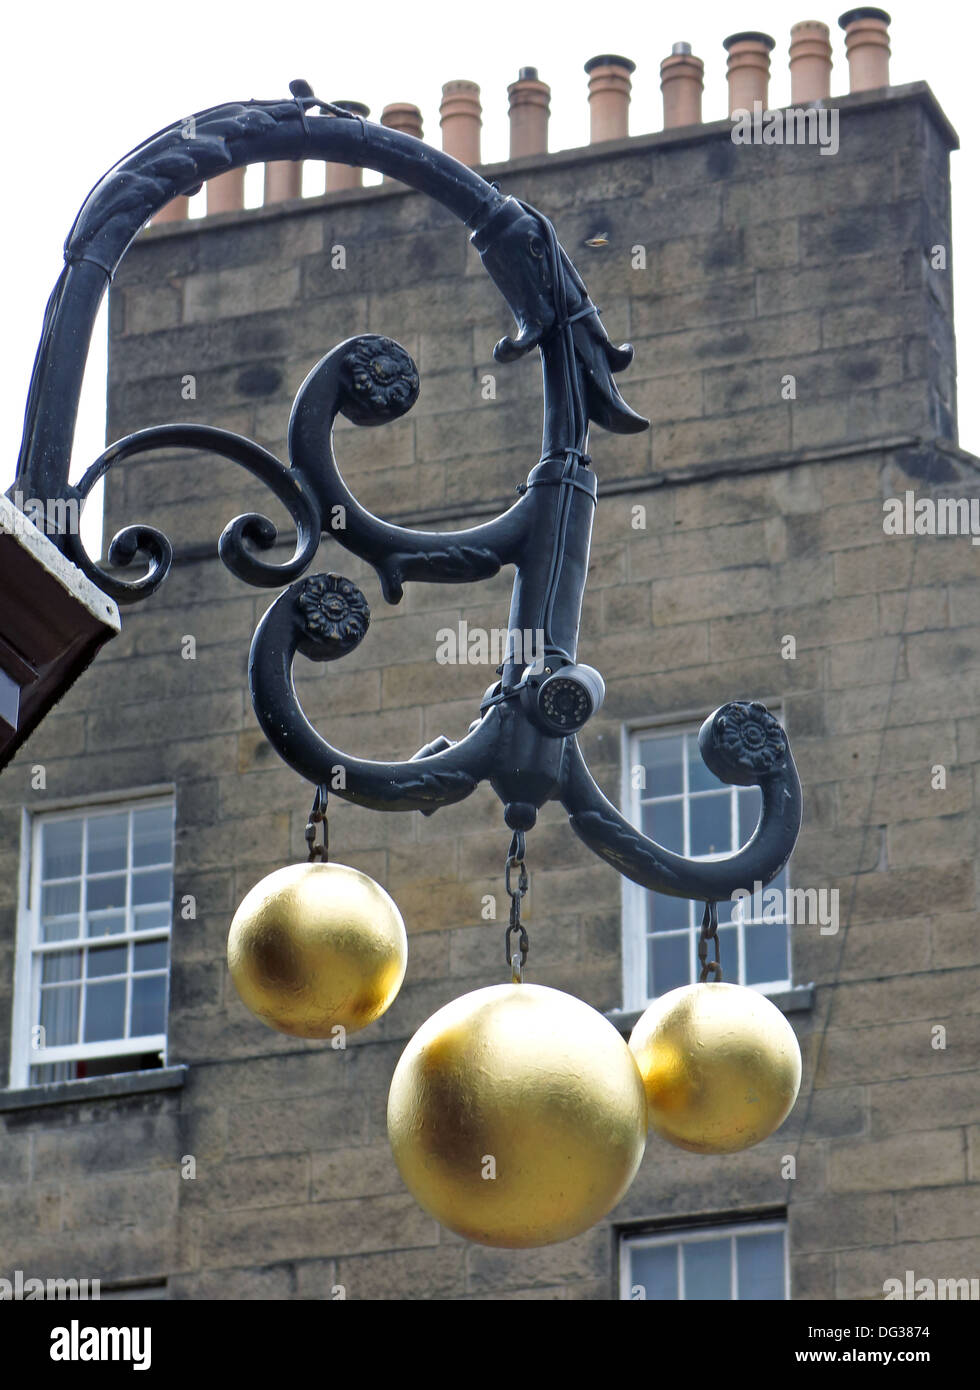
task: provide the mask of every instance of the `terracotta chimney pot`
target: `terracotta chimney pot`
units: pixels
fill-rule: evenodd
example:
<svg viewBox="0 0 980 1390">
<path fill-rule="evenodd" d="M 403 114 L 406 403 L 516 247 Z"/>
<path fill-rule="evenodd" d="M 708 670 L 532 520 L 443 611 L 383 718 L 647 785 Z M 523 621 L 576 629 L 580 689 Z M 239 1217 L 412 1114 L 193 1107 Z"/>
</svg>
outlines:
<svg viewBox="0 0 980 1390">
<path fill-rule="evenodd" d="M 768 87 L 770 71 L 770 53 L 775 46 L 775 40 L 766 34 L 755 32 L 741 32 L 725 38 L 723 46 L 728 52 L 727 72 L 729 91 L 729 117 L 737 110 L 746 110 L 751 112 L 756 101 L 761 102 L 763 110 L 768 109 Z"/>
<path fill-rule="evenodd" d="M 674 43 L 671 54 L 661 62 L 660 68 L 665 130 L 688 125 L 700 124 L 702 120 L 702 102 L 704 65 L 702 60 L 692 55 L 690 43 Z"/>
<path fill-rule="evenodd" d="M 440 111 L 443 151 L 470 167 L 480 164 L 481 160 L 480 141 L 481 137 L 482 115 L 479 85 L 470 81 L 459 79 L 444 84 Z"/>
<path fill-rule="evenodd" d="M 291 161 L 285 160 L 268 162 L 265 166 L 264 185 L 264 204 L 270 204 L 300 197 L 302 192 L 302 161 Z"/>
<path fill-rule="evenodd" d="M 845 33 L 845 41 L 850 73 L 850 92 L 855 92 L 881 88 L 889 86 L 889 60 L 890 52 L 888 28 L 892 19 L 885 10 L 869 7 L 849 10 L 839 18 L 838 24 Z"/>
<path fill-rule="evenodd" d="M 243 167 L 231 170 L 206 181 L 207 215 L 238 210 L 244 208 L 244 177 L 245 171 Z"/>
<path fill-rule="evenodd" d="M 599 55 L 590 59 L 584 66 L 589 78 L 590 144 L 628 137 L 628 114 L 631 86 L 631 75 L 637 66 L 630 59 L 614 55 Z"/>
<path fill-rule="evenodd" d="M 152 219 L 151 225 L 187 220 L 189 213 L 189 198 L 185 196 L 180 196 L 168 202 Z"/>
<path fill-rule="evenodd" d="M 510 130 L 510 159 L 547 153 L 548 145 L 548 125 L 550 110 L 550 87 L 539 79 L 537 69 L 532 67 L 520 68 L 518 80 L 508 87 Z"/>
<path fill-rule="evenodd" d="M 386 106 L 383 110 L 381 118 L 381 124 L 389 128 L 415 137 L 419 139 L 423 139 L 423 128 L 422 113 L 418 107 L 409 103 L 393 103 Z"/>
<path fill-rule="evenodd" d="M 338 163 L 326 162 L 325 189 L 329 192 L 358 188 L 363 185 L 363 168 Z M 357 101 L 341 100 L 331 103 L 365 119 L 369 114 L 369 107 Z"/>
<path fill-rule="evenodd" d="M 830 31 L 827 25 L 818 21 L 803 21 L 792 26 L 790 33 L 789 62 L 791 81 L 791 100 L 793 104 L 805 104 L 829 99 L 832 63 Z"/>
<path fill-rule="evenodd" d="M 381 120 L 382 125 L 421 140 L 423 136 L 422 113 L 418 107 L 409 103 L 391 103 L 383 109 Z M 389 175 L 383 175 L 383 183 L 399 182 Z"/>
</svg>

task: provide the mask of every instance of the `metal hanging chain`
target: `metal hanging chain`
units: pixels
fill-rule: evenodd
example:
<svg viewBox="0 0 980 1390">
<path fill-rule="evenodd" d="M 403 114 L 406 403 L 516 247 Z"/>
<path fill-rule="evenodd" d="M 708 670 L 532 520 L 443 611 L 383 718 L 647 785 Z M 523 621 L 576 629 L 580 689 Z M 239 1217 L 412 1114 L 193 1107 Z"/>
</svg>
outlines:
<svg viewBox="0 0 980 1390">
<path fill-rule="evenodd" d="M 529 881 L 525 860 L 525 832 L 515 831 L 511 843 L 505 867 L 505 889 L 511 900 L 509 922 L 505 935 L 505 958 L 512 971 L 512 983 L 523 983 L 523 974 L 529 947 L 529 940 L 527 932 L 521 921 L 521 901 L 528 891 Z M 518 933 L 518 949 L 512 952 L 511 937 L 514 932 Z M 516 889 L 512 883 L 512 872 L 515 868 L 519 871 Z"/>
<path fill-rule="evenodd" d="M 317 787 L 312 807 L 305 831 L 305 838 L 309 849 L 308 862 L 320 861 L 326 863 L 329 857 L 329 839 L 327 813 L 328 790 L 326 784 L 321 784 Z M 318 824 L 321 828 L 322 838 L 320 845 L 316 843 Z"/>
<path fill-rule="evenodd" d="M 720 947 L 717 933 L 718 929 L 717 903 L 713 902 L 706 902 L 701 925 L 701 932 L 698 944 L 698 956 L 701 966 L 699 982 L 704 983 L 713 975 L 716 982 L 723 982 L 723 977 L 720 959 Z M 708 961 L 708 940 L 713 942 L 714 959 Z"/>
</svg>

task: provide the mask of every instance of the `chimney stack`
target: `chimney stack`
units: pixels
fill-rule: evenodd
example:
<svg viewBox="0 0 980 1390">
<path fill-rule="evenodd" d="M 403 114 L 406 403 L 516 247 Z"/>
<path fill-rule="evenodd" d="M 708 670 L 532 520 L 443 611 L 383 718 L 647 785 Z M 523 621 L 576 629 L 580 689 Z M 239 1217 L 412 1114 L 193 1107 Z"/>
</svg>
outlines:
<svg viewBox="0 0 980 1390">
<path fill-rule="evenodd" d="M 692 55 L 691 45 L 683 42 L 673 44 L 671 55 L 662 61 L 660 68 L 665 130 L 688 125 L 700 124 L 702 120 L 702 102 L 704 65 L 702 60 Z"/>
<path fill-rule="evenodd" d="M 725 39 L 723 45 L 728 53 L 727 71 L 729 91 L 729 117 L 737 110 L 745 110 L 751 112 L 756 101 L 761 102 L 763 110 L 768 109 L 768 87 L 770 71 L 770 53 L 775 46 L 775 40 L 766 34 L 754 32 L 740 32 Z"/>
<path fill-rule="evenodd" d="M 515 159 L 524 156 L 548 153 L 548 125 L 550 110 L 550 86 L 539 80 L 537 68 L 525 67 L 519 70 L 518 80 L 508 87 L 510 130 L 510 158 Z"/>
<path fill-rule="evenodd" d="M 244 207 L 244 181 L 245 171 L 243 167 L 231 170 L 208 180 L 206 184 L 206 210 L 208 215 L 239 210 Z"/>
<path fill-rule="evenodd" d="M 471 167 L 481 163 L 480 145 L 482 120 L 479 85 L 467 80 L 453 80 L 444 85 L 440 110 L 443 150 L 452 157 Z"/>
<path fill-rule="evenodd" d="M 598 55 L 585 63 L 585 71 L 589 76 L 590 144 L 628 137 L 628 111 L 630 99 L 631 76 L 637 65 L 627 58 L 613 55 Z"/>
<path fill-rule="evenodd" d="M 266 162 L 264 178 L 264 205 L 299 198 L 302 192 L 302 161 L 283 161 Z"/>
<path fill-rule="evenodd" d="M 165 205 L 153 218 L 151 225 L 187 220 L 189 213 L 189 198 L 185 196 L 178 196 Z"/>
<path fill-rule="evenodd" d="M 327 162 L 325 168 L 325 191 L 330 192 L 360 188 L 363 182 L 363 168 L 339 163 Z M 355 115 L 366 118 L 369 114 L 369 107 L 357 101 L 342 100 L 331 103 Z"/>
<path fill-rule="evenodd" d="M 792 26 L 790 33 L 789 60 L 791 80 L 791 100 L 793 104 L 805 104 L 829 99 L 832 62 L 829 26 L 819 21 L 802 21 Z"/>
<path fill-rule="evenodd" d="M 887 87 L 889 83 L 889 59 L 890 53 L 888 29 L 892 18 L 882 9 L 866 7 L 851 10 L 843 14 L 837 22 L 844 33 L 850 73 L 850 93 Z"/>
</svg>

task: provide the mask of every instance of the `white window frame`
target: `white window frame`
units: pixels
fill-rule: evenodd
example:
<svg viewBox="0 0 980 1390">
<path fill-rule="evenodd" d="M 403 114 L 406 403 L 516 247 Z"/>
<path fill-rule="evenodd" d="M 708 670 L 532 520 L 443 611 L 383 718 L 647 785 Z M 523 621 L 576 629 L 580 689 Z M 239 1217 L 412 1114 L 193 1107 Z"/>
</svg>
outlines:
<svg viewBox="0 0 980 1390">
<path fill-rule="evenodd" d="M 10 1089 L 24 1089 L 40 1083 L 29 1080 L 32 1066 L 159 1052 L 163 1066 L 167 1065 L 167 1033 L 93 1043 L 82 1043 L 37 1049 L 31 1046 L 33 1025 L 38 1016 L 41 950 L 40 933 L 40 837 L 42 825 L 61 819 L 167 806 L 176 814 L 175 789 L 172 784 L 48 803 L 33 813 L 24 808 L 21 821 L 21 847 L 11 1032 Z M 148 934 L 127 932 L 112 935 L 112 943 L 126 944 L 137 939 L 151 939 Z M 173 933 L 172 896 L 170 927 L 156 931 L 152 939 L 166 939 L 171 944 Z M 66 949 L 64 943 L 52 943 L 52 948 Z"/>
<path fill-rule="evenodd" d="M 648 975 L 645 893 L 649 891 L 626 877 L 622 878 L 621 927 L 624 1013 L 646 1009 L 654 998 L 646 994 Z M 621 805 L 623 813 L 634 827 L 640 824 L 640 791 L 634 787 L 631 771 L 637 760 L 634 752 L 639 739 L 655 734 L 679 736 L 698 732 L 710 710 L 675 713 L 625 723 L 621 730 Z M 784 993 L 792 988 L 792 931 L 787 928 L 787 960 L 788 976 L 785 980 L 746 985 L 765 995 Z M 779 700 L 771 699 L 763 702 L 785 729 L 785 717 Z M 740 918 L 736 926 L 739 939 L 739 961 L 744 960 L 744 929 L 746 921 Z M 688 824 L 689 785 L 686 777 L 682 792 L 684 824 Z M 704 856 L 704 862 L 725 856 Z M 787 890 L 790 884 L 787 865 Z"/>
<path fill-rule="evenodd" d="M 731 1286 L 736 1296 L 730 1301 L 737 1301 L 737 1262 L 735 1256 L 735 1237 L 780 1231 L 783 1235 L 784 1299 L 790 1301 L 790 1271 L 788 1225 L 786 1218 L 776 1218 L 757 1222 L 727 1220 L 714 1225 L 703 1225 L 688 1227 L 674 1227 L 646 1234 L 621 1233 L 619 1241 L 619 1276 L 621 1301 L 631 1301 L 631 1251 L 662 1245 L 680 1245 L 680 1298 L 676 1301 L 687 1301 L 683 1295 L 684 1263 L 684 1246 L 705 1240 L 729 1237 L 731 1244 Z"/>
</svg>

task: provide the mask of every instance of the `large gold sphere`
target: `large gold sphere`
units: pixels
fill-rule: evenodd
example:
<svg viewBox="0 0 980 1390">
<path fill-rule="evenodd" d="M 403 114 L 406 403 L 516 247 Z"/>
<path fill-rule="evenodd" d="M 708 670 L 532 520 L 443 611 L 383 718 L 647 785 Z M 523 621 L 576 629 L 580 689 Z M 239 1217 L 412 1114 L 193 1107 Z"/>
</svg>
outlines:
<svg viewBox="0 0 980 1390">
<path fill-rule="evenodd" d="M 781 1011 L 758 991 L 727 983 L 708 982 L 674 989 L 655 1001 L 636 1023 L 629 1044 L 645 1082 L 651 1127 L 671 1143 L 693 1152 L 717 1154 L 739 1151 L 762 1141 L 782 1124 L 796 1100 L 801 1080 L 801 1055 L 795 1033 Z"/>
<path fill-rule="evenodd" d="M 267 1025 L 283 1033 L 314 1039 L 334 1036 L 337 1025 L 352 1033 L 379 1018 L 392 1003 L 403 981 L 407 962 L 407 937 L 399 910 L 384 889 L 364 873 L 343 864 L 313 862 L 287 866 L 272 873 L 250 890 L 234 915 L 228 941 L 228 965 L 236 988 L 245 1005 Z"/>
<path fill-rule="evenodd" d="M 534 984 L 504 984 L 476 990 L 446 1005 L 423 1024 L 409 1042 L 395 1069 L 388 1100 L 388 1129 L 395 1160 L 407 1186 L 420 1205 L 445 1226 L 472 1241 L 491 1246 L 524 1248 L 564 1241 L 589 1228 L 620 1200 L 637 1172 L 644 1151 L 647 1123 L 643 1083 L 626 1042 L 598 1012 L 566 993 Z"/>
</svg>

